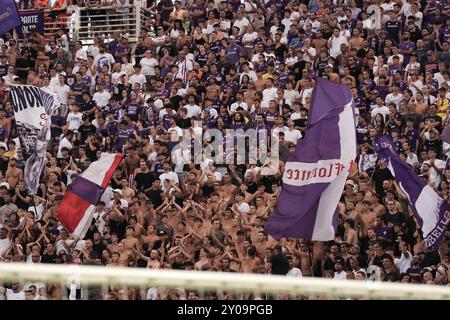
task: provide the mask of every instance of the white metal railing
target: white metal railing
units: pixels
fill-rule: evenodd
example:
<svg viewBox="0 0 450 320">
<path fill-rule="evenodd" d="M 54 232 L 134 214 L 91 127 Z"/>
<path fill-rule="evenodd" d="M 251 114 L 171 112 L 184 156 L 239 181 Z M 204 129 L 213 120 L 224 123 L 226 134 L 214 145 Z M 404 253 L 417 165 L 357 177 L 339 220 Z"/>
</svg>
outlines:
<svg viewBox="0 0 450 320">
<path fill-rule="evenodd" d="M 143 288 L 148 287 L 180 288 L 199 290 L 214 290 L 265 293 L 283 293 L 295 295 L 325 295 L 329 297 L 340 297 L 382 299 L 433 299 L 450 300 L 450 286 L 426 285 L 349 280 L 345 281 L 319 278 L 298 278 L 283 276 L 252 274 L 195 271 L 165 270 L 156 270 L 137 268 L 42 264 L 8 263 L 0 263 L 0 281 L 37 281 L 53 283 L 59 283 L 69 280 L 75 281 L 81 284 L 134 286 Z"/>
<path fill-rule="evenodd" d="M 138 1 L 135 5 L 122 7 L 127 11 L 120 11 L 112 10 L 112 7 L 103 7 L 93 10 L 83 7 L 75 7 L 74 16 L 75 22 L 75 27 L 72 32 L 74 40 L 79 40 L 83 42 L 83 44 L 90 44 L 94 35 L 97 34 L 102 35 L 108 39 L 113 31 L 125 31 L 128 35 L 129 41 L 133 42 L 137 41 L 141 22 L 140 8 L 140 4 Z"/>
<path fill-rule="evenodd" d="M 66 28 L 69 30 L 69 36 L 72 41 L 80 40 L 85 45 L 93 44 L 93 36 L 98 35 L 102 36 L 106 39 L 111 39 L 112 32 L 116 31 L 127 33 L 130 42 L 136 42 L 146 18 L 145 12 L 142 8 L 140 1 L 136 1 L 134 5 L 125 6 L 119 9 L 127 9 L 124 11 L 113 10 L 113 7 L 108 6 L 91 9 L 85 7 L 71 6 L 67 8 L 68 15 Z M 54 25 L 51 21 L 45 22 L 45 34 L 51 34 L 56 31 L 60 27 Z"/>
<path fill-rule="evenodd" d="M 127 10 L 123 12 L 115 10 L 111 6 L 107 6 L 94 9 L 90 9 L 85 7 L 79 7 L 75 5 L 67 7 L 64 13 L 51 18 L 52 10 L 44 9 L 44 36 L 47 38 L 53 35 L 62 27 L 66 28 L 69 31 L 68 36 L 71 41 L 81 40 L 84 45 L 88 45 L 93 43 L 93 36 L 98 35 L 102 36 L 106 39 L 111 39 L 111 35 L 113 31 L 124 32 L 128 34 L 128 38 L 131 43 L 136 42 L 141 30 L 149 16 L 149 12 L 142 5 L 140 1 L 136 1 L 135 4 L 122 7 Z M 20 10 L 24 12 L 29 10 Z"/>
</svg>

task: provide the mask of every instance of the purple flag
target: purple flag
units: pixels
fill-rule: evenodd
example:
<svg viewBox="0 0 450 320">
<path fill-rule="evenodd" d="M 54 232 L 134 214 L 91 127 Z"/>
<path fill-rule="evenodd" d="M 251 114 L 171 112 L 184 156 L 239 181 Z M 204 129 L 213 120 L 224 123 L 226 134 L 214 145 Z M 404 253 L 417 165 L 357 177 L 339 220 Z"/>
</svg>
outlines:
<svg viewBox="0 0 450 320">
<path fill-rule="evenodd" d="M 446 230 L 446 222 L 450 209 L 450 204 L 442 199 L 425 181 L 417 176 L 405 161 L 401 160 L 394 150 L 391 139 L 387 136 L 381 136 L 376 138 L 374 143 L 374 147 L 378 154 L 378 157 L 384 161 L 402 190 L 406 194 L 408 202 L 414 214 L 415 218 L 422 229 L 426 246 L 433 251 L 437 251 Z"/>
<path fill-rule="evenodd" d="M 11 30 L 16 27 L 21 25 L 21 22 L 17 8 L 15 0 L 2 0 L 0 7 L 0 35 L 1 35 Z"/>
<path fill-rule="evenodd" d="M 316 77 L 316 84 L 312 94 L 312 103 L 308 121 L 308 129 L 306 137 L 298 142 L 295 150 L 286 163 L 283 178 L 283 188 L 279 197 L 277 206 L 265 225 L 265 231 L 277 239 L 284 237 L 299 237 L 310 240 L 325 241 L 334 239 L 338 218 L 337 206 L 343 191 L 350 167 L 356 156 L 356 145 L 355 122 L 351 91 L 347 86 Z"/>
</svg>

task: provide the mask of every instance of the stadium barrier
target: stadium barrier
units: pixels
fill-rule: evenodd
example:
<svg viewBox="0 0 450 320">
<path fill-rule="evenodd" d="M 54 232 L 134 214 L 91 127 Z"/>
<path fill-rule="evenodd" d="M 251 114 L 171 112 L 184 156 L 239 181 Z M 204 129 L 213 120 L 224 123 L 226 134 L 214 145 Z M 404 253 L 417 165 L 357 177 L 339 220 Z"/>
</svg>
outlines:
<svg viewBox="0 0 450 320">
<path fill-rule="evenodd" d="M 350 280 L 346 281 L 318 278 L 296 278 L 284 276 L 251 274 L 170 270 L 157 270 L 137 268 L 67 265 L 8 263 L 0 263 L 0 281 L 37 281 L 53 283 L 61 283 L 67 280 L 75 280 L 84 285 L 122 285 L 120 286 L 179 288 L 208 291 L 213 290 L 246 292 L 251 293 L 301 295 L 305 296 L 324 295 L 331 297 L 364 298 L 373 299 L 431 299 L 450 300 L 450 286 L 424 285 Z"/>
</svg>

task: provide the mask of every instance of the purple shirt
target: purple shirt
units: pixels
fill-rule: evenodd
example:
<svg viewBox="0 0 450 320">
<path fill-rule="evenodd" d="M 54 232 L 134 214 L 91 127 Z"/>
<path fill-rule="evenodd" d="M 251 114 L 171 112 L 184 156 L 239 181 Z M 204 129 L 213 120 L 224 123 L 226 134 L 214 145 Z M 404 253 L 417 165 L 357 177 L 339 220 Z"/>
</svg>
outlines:
<svg viewBox="0 0 450 320">
<path fill-rule="evenodd" d="M 265 119 L 265 123 L 268 128 L 271 129 L 273 126 L 274 125 L 275 119 L 278 114 L 277 112 L 274 113 L 267 111 L 265 112 L 264 113 Z"/>
<path fill-rule="evenodd" d="M 4 143 L 7 134 L 7 130 L 3 127 L 0 127 L 0 141 L 3 141 Z"/>
<path fill-rule="evenodd" d="M 126 111 L 127 113 L 133 121 L 137 121 L 139 117 L 140 112 L 141 114 L 142 107 L 140 104 L 134 103 L 129 103 L 127 106 Z"/>
<path fill-rule="evenodd" d="M 233 65 L 237 63 L 239 59 L 240 55 L 240 54 L 242 50 L 241 46 L 231 44 L 227 46 L 225 50 L 226 54 L 227 54 L 229 63 Z"/>
<path fill-rule="evenodd" d="M 413 129 L 408 129 L 410 130 L 406 131 L 406 134 L 405 134 L 408 140 L 408 142 L 410 146 L 413 150 L 415 150 L 417 141 L 419 137 L 419 134 L 417 130 Z"/>
</svg>

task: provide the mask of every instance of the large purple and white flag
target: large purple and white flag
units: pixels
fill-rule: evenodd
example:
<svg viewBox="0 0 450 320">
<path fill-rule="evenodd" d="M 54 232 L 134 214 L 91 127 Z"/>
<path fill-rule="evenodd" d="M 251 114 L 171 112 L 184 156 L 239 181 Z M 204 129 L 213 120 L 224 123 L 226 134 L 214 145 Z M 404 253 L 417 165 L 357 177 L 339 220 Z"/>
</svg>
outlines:
<svg viewBox="0 0 450 320">
<path fill-rule="evenodd" d="M 386 136 L 380 136 L 375 139 L 374 146 L 379 158 L 384 161 L 402 190 L 405 194 L 416 219 L 422 230 L 426 246 L 433 251 L 437 251 L 443 236 L 445 235 L 446 227 L 446 222 L 450 209 L 450 204 L 442 199 L 426 182 L 415 174 L 406 162 L 402 161 L 395 151 L 393 147 L 391 139 Z"/>
<path fill-rule="evenodd" d="M 312 103 L 308 120 L 308 129 L 306 137 L 298 142 L 295 151 L 287 160 L 283 177 L 283 188 L 278 200 L 277 206 L 265 225 L 265 231 L 276 239 L 283 237 L 299 237 L 310 240 L 325 241 L 334 239 L 338 220 L 338 203 L 341 197 L 350 168 L 356 156 L 356 145 L 355 122 L 351 90 L 346 86 L 316 77 L 316 84 L 312 94 Z"/>
</svg>

